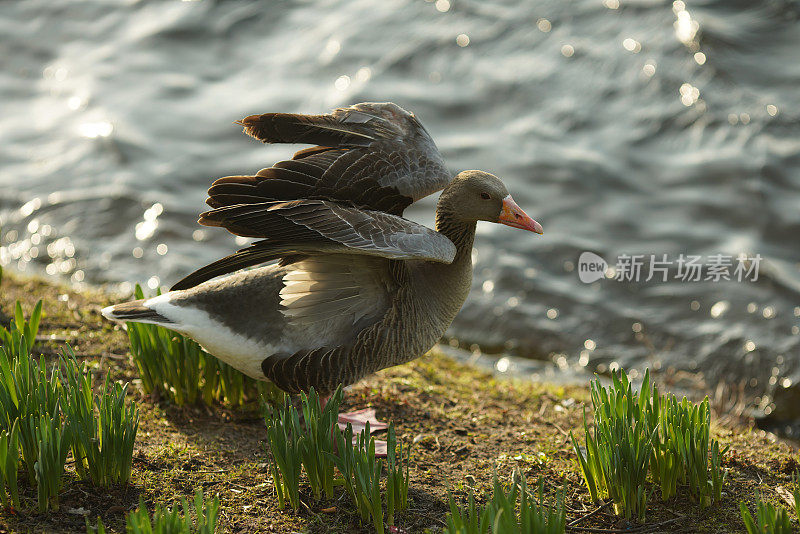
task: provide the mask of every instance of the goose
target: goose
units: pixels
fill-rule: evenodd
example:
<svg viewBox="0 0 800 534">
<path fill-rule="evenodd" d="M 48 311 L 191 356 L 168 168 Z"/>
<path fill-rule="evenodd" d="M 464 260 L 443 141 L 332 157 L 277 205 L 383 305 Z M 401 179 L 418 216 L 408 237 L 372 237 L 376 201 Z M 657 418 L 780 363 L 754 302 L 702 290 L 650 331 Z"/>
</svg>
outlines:
<svg viewBox="0 0 800 534">
<path fill-rule="evenodd" d="M 415 115 L 392 103 L 362 103 L 321 115 L 274 113 L 252 115 L 238 122 L 247 134 L 265 143 L 312 144 L 291 157 L 253 175 L 220 177 L 209 187 L 207 203 L 212 209 L 201 214 L 199 224 L 223 228 L 235 235 L 260 239 L 251 245 L 189 274 L 161 296 L 113 305 L 101 310 L 106 319 L 159 325 L 195 339 L 209 353 L 255 379 L 270 381 L 289 394 L 314 389 L 324 398 L 340 385 L 347 386 L 376 371 L 407 362 L 424 354 L 442 337 L 468 296 L 472 280 L 471 254 L 478 220 L 543 234 L 542 226 L 518 207 L 501 180 L 486 171 L 466 170 L 452 178 L 434 142 Z M 411 203 L 440 190 L 434 230 L 401 217 Z M 359 416 L 340 415 L 340 421 L 357 421 Z M 380 424 L 372 418 L 373 430 Z"/>
</svg>

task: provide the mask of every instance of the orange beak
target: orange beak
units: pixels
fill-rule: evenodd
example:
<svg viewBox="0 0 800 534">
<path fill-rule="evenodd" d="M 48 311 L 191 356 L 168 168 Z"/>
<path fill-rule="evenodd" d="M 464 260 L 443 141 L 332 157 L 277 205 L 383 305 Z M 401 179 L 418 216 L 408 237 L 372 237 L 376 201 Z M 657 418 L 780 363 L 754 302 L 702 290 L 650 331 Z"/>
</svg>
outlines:
<svg viewBox="0 0 800 534">
<path fill-rule="evenodd" d="M 505 225 L 530 231 L 543 235 L 543 229 L 541 225 L 526 214 L 514 201 L 510 194 L 503 199 L 501 213 L 497 222 Z"/>
</svg>

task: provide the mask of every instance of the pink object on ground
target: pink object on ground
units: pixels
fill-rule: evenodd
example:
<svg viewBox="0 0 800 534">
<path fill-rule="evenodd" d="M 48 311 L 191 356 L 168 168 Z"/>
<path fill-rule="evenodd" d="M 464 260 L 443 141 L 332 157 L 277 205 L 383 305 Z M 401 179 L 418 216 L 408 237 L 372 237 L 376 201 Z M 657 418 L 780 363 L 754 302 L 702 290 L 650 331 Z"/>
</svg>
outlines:
<svg viewBox="0 0 800 534">
<path fill-rule="evenodd" d="M 338 416 L 338 425 L 341 430 L 345 430 L 349 422 L 352 426 L 354 434 L 357 434 L 364 430 L 369 421 L 371 433 L 388 429 L 388 425 L 380 421 L 376 418 L 376 413 L 374 408 L 366 408 L 348 413 L 340 413 Z"/>
<path fill-rule="evenodd" d="M 347 413 L 340 413 L 338 417 L 338 425 L 341 430 L 345 430 L 348 423 L 351 424 L 354 434 L 352 443 L 357 444 L 358 435 L 366 428 L 366 423 L 369 422 L 371 433 L 387 429 L 389 425 L 376 419 L 376 413 L 374 408 L 367 408 Z M 375 439 L 375 453 L 377 457 L 386 457 L 388 449 L 386 441 Z"/>
</svg>

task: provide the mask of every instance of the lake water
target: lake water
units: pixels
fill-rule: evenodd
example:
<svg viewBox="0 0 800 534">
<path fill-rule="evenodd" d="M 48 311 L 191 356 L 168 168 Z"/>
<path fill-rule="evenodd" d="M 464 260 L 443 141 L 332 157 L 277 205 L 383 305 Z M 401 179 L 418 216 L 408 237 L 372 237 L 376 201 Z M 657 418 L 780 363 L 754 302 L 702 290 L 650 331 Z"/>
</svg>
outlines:
<svg viewBox="0 0 800 534">
<path fill-rule="evenodd" d="M 209 183 L 218 176 L 250 173 L 289 156 L 297 147 L 265 146 L 242 135 L 233 121 L 250 114 L 272 111 L 318 112 L 361 101 L 393 101 L 419 115 L 454 171 L 482 168 L 503 178 L 519 204 L 546 228 L 542 237 L 491 224 L 478 225 L 473 292 L 450 332 L 462 349 L 551 361 L 553 367 L 571 375 L 620 366 L 639 373 L 646 367 L 702 372 L 709 389 L 721 382 L 743 384 L 749 400 L 777 421 L 800 418 L 800 2 L 601 0 L 505 2 L 462 1 L 228 2 L 30 0 L 0 3 L 0 262 L 17 270 L 57 274 L 78 283 L 110 283 L 129 291 L 131 282 L 168 286 L 190 271 L 242 246 L 220 229 L 201 229 L 196 223 Z M 579 256 L 589 250 L 609 263 L 605 278 L 586 284 L 579 277 Z M 740 256 L 759 258 L 757 281 L 752 272 L 740 282 L 733 273 Z M 408 217 L 431 224 L 435 197 L 413 206 Z M 683 280 L 680 255 L 703 264 L 699 281 Z M 625 276 L 625 255 L 642 260 L 641 278 Z M 732 281 L 714 275 L 713 264 L 722 265 Z M 515 371 L 506 358 L 497 362 L 500 370 Z"/>
</svg>

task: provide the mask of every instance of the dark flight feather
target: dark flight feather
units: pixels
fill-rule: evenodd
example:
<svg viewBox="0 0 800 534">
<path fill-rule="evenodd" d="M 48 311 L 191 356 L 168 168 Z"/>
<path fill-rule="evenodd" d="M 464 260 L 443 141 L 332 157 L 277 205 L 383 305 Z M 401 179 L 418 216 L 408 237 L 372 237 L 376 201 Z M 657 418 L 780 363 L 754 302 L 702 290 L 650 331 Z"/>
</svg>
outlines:
<svg viewBox="0 0 800 534">
<path fill-rule="evenodd" d="M 324 115 L 307 115 L 280 113 L 253 115 L 239 121 L 247 134 L 266 143 L 306 143 L 318 145 L 297 151 L 291 160 L 282 161 L 251 176 L 228 176 L 216 180 L 209 189 L 207 203 L 213 210 L 202 214 L 199 221 L 202 225 L 222 227 L 239 236 L 267 238 L 272 249 L 277 243 L 287 244 L 292 239 L 308 238 L 309 234 L 293 223 L 280 220 L 262 209 L 230 211 L 237 206 L 304 200 L 332 201 L 342 205 L 401 216 L 405 208 L 416 200 L 443 188 L 451 180 L 440 154 L 427 132 L 412 114 L 391 103 L 362 103 Z M 275 257 L 262 251 L 224 258 L 191 275 L 174 286 L 184 288 L 192 281 L 196 283 L 210 278 L 207 274 L 222 275 Z"/>
</svg>

